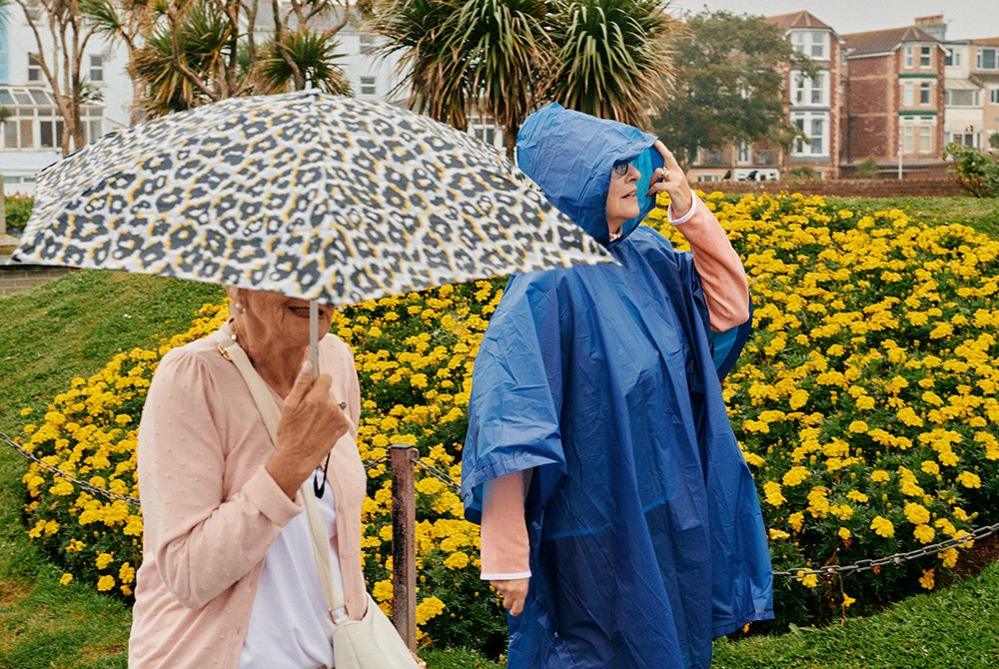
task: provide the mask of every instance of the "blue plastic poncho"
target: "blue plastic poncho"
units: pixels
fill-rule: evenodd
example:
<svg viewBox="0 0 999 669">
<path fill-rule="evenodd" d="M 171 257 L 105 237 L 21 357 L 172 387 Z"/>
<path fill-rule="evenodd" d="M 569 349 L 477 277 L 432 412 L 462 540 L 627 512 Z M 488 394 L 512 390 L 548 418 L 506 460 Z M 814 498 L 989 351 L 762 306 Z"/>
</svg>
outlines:
<svg viewBox="0 0 999 669">
<path fill-rule="evenodd" d="M 513 276 L 483 339 L 474 370 L 467 437 L 463 453 L 463 496 L 468 520 L 480 521 L 484 484 L 509 472 L 535 470 L 526 502 L 532 577 L 524 613 L 510 618 L 509 669 L 671 669 L 710 666 L 712 638 L 736 631 L 748 622 L 772 618 L 772 574 L 764 526 L 754 482 L 730 426 L 719 384 L 744 346 L 752 321 L 724 333 L 710 333 L 704 296 L 690 253 L 676 252 L 668 240 L 636 219 L 625 226 L 623 238 L 607 245 L 618 263 Z M 552 105 L 527 118 L 516 143 L 520 167 L 540 185 L 552 202 L 598 240 L 608 243 L 605 205 L 613 163 L 632 160 L 644 172 L 638 193 L 645 193 L 652 170 L 663 162 L 651 145 L 655 138 L 626 125 L 597 119 Z"/>
</svg>

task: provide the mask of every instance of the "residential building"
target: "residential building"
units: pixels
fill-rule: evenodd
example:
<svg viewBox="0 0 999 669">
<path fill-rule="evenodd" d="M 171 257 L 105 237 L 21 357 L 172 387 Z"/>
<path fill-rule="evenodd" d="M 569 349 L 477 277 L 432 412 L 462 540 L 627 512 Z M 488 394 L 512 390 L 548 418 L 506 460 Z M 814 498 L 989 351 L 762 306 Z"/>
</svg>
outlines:
<svg viewBox="0 0 999 669">
<path fill-rule="evenodd" d="M 896 172 L 900 162 L 904 174 L 936 175 L 945 172 L 946 164 L 943 160 L 945 107 L 944 102 L 945 50 L 938 38 L 917 25 L 906 27 L 842 35 L 846 43 L 847 79 L 846 113 L 847 123 L 844 171 L 849 172 L 860 162 L 870 158 L 876 162 L 881 172 Z M 916 20 L 935 31 L 943 18 L 939 16 Z"/>
<path fill-rule="evenodd" d="M 0 23 L 0 105 L 10 116 L 0 129 L 0 173 L 4 176 L 6 192 L 34 193 L 35 173 L 61 157 L 63 122 L 38 60 L 38 46 L 33 32 L 20 7 L 13 3 L 7 9 L 5 22 Z M 82 64 L 84 78 L 95 91 L 94 99 L 82 107 L 84 137 L 89 142 L 114 129 L 129 124 L 131 100 L 131 84 L 126 72 L 127 56 L 122 46 L 114 47 L 94 36 L 87 46 Z M 44 28 L 41 32 L 48 63 L 53 61 L 51 35 Z"/>
<path fill-rule="evenodd" d="M 817 70 L 812 77 L 805 76 L 800 70 L 791 69 L 784 73 L 785 108 L 788 120 L 802 131 L 803 137 L 797 140 L 786 155 L 783 150 L 766 142 L 742 143 L 712 151 L 701 150 L 691 170 L 691 175 L 701 181 L 714 181 L 722 179 L 776 179 L 789 170 L 805 168 L 819 178 L 834 178 L 838 176 L 843 142 L 844 56 L 842 39 L 833 28 L 806 10 L 793 13 L 767 17 L 767 21 L 783 28 L 785 36 L 797 52 L 809 57 Z"/>
<path fill-rule="evenodd" d="M 980 125 L 976 128 L 971 128 L 969 132 L 973 136 L 977 135 L 980 148 L 987 149 L 999 153 L 999 36 L 990 38 L 968 40 L 969 79 L 980 88 L 980 95 L 982 110 Z"/>
<path fill-rule="evenodd" d="M 0 127 L 0 173 L 4 176 L 6 193 L 34 194 L 36 173 L 61 158 L 63 124 L 51 92 L 36 58 L 38 50 L 34 35 L 19 6 L 8 8 L 6 25 L 0 23 L 0 105 L 11 113 L 10 119 Z M 85 78 L 97 90 L 99 99 L 83 106 L 85 139 L 89 142 L 116 128 L 129 126 L 131 116 L 132 84 L 127 72 L 127 52 L 122 44 L 112 46 L 94 36 L 84 56 Z M 368 30 L 355 13 L 349 22 L 336 36 L 342 56 L 338 63 L 344 69 L 356 97 L 405 106 L 409 97 L 409 90 L 400 86 L 399 55 L 382 56 L 376 53 L 380 38 Z M 487 117 L 472 113 L 468 132 L 501 150 L 503 143 L 502 133 Z M 265 37 L 273 32 L 274 24 L 270 3 L 260 2 L 258 8 L 255 32 Z M 48 59 L 52 59 L 51 39 L 43 28 L 42 33 Z"/>
</svg>

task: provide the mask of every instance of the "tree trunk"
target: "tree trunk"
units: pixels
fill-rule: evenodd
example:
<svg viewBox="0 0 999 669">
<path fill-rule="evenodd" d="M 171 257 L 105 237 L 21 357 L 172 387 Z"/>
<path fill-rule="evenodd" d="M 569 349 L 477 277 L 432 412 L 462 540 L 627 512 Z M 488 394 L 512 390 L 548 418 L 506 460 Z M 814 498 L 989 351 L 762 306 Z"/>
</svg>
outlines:
<svg viewBox="0 0 999 669">
<path fill-rule="evenodd" d="M 516 163 L 515 153 L 517 136 L 519 132 L 519 124 L 518 124 L 503 128 L 504 134 L 503 139 L 507 157 L 510 161 Z"/>
</svg>

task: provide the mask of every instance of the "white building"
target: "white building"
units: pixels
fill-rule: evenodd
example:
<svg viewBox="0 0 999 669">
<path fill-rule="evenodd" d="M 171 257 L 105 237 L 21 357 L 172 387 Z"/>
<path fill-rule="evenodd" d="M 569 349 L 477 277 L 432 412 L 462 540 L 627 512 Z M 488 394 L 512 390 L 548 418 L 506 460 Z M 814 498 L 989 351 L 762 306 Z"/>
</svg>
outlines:
<svg viewBox="0 0 999 669">
<path fill-rule="evenodd" d="M 8 9 L 6 25 L 0 24 L 0 105 L 13 113 L 0 130 L 0 173 L 5 177 L 5 192 L 33 194 L 36 172 L 61 158 L 60 148 L 63 124 L 44 76 L 35 59 L 38 49 L 34 34 L 18 5 Z M 85 135 L 88 142 L 118 127 L 127 126 L 131 117 L 132 85 L 127 73 L 127 50 L 119 44 L 113 47 L 95 36 L 88 45 L 84 66 L 86 79 L 98 90 L 100 101 L 84 106 Z M 366 30 L 359 18 L 354 18 L 336 35 L 343 57 L 337 62 L 345 70 L 355 96 L 405 106 L 409 97 L 408 89 L 399 89 L 398 55 L 381 56 L 374 53 L 381 38 Z M 502 133 L 486 119 L 472 115 L 469 131 L 481 140 L 502 149 Z M 270 3 L 260 3 L 256 31 L 265 36 L 273 31 L 273 22 L 269 15 Z M 45 45 L 48 62 L 54 61 L 50 40 Z M 50 37 L 42 30 L 43 40 Z"/>
<path fill-rule="evenodd" d="M 19 192 L 30 194 L 34 193 L 34 175 L 41 169 L 59 159 L 63 125 L 50 89 L 37 60 L 38 44 L 20 6 L 15 4 L 7 8 L 6 19 L 0 26 L 0 103 L 11 115 L 0 131 L 0 172 L 5 178 L 5 189 L 8 194 Z M 126 72 L 127 54 L 122 46 L 111 48 L 105 41 L 95 37 L 89 42 L 83 63 L 84 77 L 95 89 L 99 99 L 83 107 L 84 134 L 88 142 L 129 122 L 132 95 L 131 84 Z M 51 65 L 55 59 L 45 20 L 42 16 L 40 30 L 44 43 L 47 62 Z"/>
</svg>

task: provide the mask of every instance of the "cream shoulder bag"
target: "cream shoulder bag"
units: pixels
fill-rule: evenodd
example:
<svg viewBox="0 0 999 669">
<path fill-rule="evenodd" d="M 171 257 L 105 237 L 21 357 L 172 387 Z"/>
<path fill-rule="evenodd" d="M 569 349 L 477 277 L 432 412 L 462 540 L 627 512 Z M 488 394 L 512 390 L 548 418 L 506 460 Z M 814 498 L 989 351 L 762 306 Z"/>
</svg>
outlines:
<svg viewBox="0 0 999 669">
<path fill-rule="evenodd" d="M 332 576 L 330 561 L 329 537 L 313 493 L 305 481 L 300 490 L 311 532 L 312 544 L 318 572 L 325 592 L 332 628 L 331 638 L 336 669 L 418 669 L 426 665 L 417 661 L 394 627 L 369 594 L 366 613 L 361 620 L 351 620 L 346 615 L 343 591 Z M 275 445 L 277 441 L 277 426 L 280 415 L 277 405 L 262 379 L 253 367 L 242 348 L 230 338 L 220 333 L 217 337 L 220 353 L 235 364 L 248 386 Z"/>
</svg>

